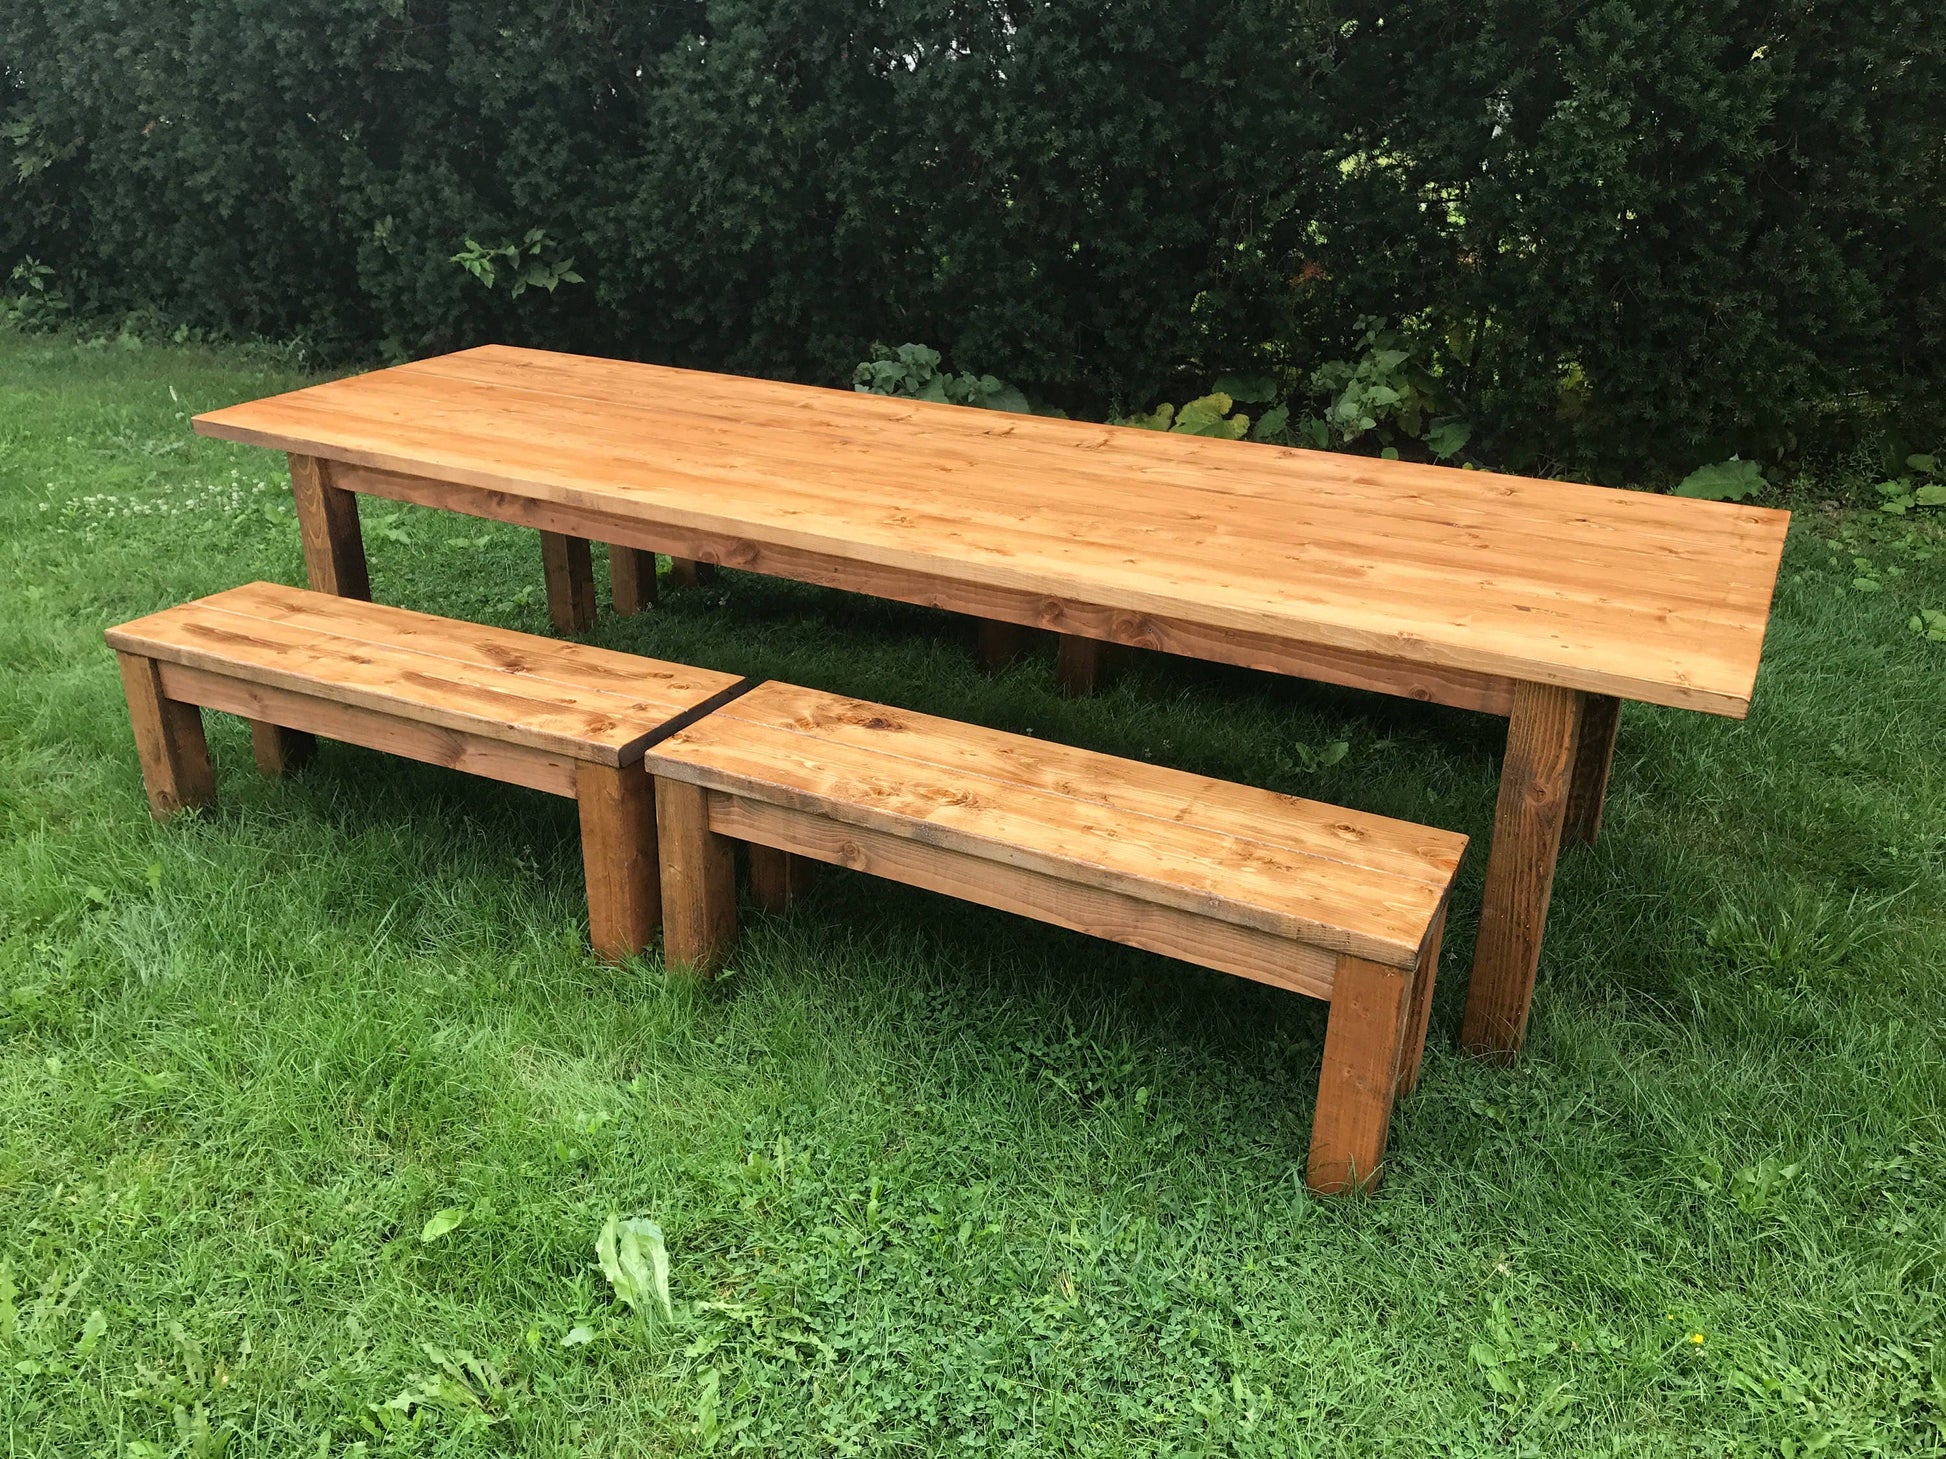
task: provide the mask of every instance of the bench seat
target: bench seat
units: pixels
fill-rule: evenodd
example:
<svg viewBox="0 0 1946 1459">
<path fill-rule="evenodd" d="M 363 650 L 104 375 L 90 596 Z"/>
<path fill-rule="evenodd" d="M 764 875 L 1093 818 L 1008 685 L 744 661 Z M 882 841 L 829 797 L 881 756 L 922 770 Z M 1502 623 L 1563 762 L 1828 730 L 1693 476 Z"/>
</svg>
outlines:
<svg viewBox="0 0 1946 1459">
<path fill-rule="evenodd" d="M 644 748 L 744 690 L 749 682 L 730 675 L 418 613 L 260 581 L 111 628 L 105 637 L 117 653 L 152 812 L 159 818 L 216 798 L 199 709 L 216 709 L 249 718 L 257 761 L 265 774 L 281 774 L 309 756 L 318 735 L 576 799 L 579 803 L 593 945 L 604 957 L 623 957 L 646 947 L 660 918 L 653 785 L 641 768 Z"/>
<path fill-rule="evenodd" d="M 846 866 L 1278 986 L 1331 1003 L 1308 1177 L 1320 1191 L 1371 1186 L 1379 1174 L 1394 1097 L 1416 1082 L 1445 912 L 1466 837 L 1141 763 L 774 682 L 756 687 L 647 749 L 644 765 L 657 778 L 667 961 L 706 970 L 721 963 L 735 935 L 732 842 L 747 842 L 760 896 L 774 903 L 800 882 L 799 859 Z"/>
</svg>

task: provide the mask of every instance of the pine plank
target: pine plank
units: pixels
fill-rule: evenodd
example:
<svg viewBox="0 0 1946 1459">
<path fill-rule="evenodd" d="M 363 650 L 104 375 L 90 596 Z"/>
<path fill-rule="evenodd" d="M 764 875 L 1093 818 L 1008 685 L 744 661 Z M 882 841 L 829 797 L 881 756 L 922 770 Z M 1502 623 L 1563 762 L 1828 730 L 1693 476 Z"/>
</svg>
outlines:
<svg viewBox="0 0 1946 1459">
<path fill-rule="evenodd" d="M 741 687 L 734 676 L 533 637 L 275 585 L 253 584 L 111 629 L 109 643 L 121 650 L 258 682 L 302 695 L 321 697 L 490 739 L 500 739 L 552 753 L 611 764 L 629 763 L 647 741 Z"/>
<path fill-rule="evenodd" d="M 711 826 L 707 791 L 696 785 L 659 778 L 656 782 L 665 965 L 670 969 L 708 976 L 722 965 L 734 942 L 736 931 L 734 844 Z"/>
<path fill-rule="evenodd" d="M 839 823 L 818 814 L 712 792 L 708 794 L 710 824 L 716 832 L 778 853 L 841 866 L 1322 999 L 1330 998 L 1335 957 L 1316 948 L 1244 926 L 1223 922 L 1104 888 L 1071 881 L 881 831 Z"/>
<path fill-rule="evenodd" d="M 1335 972 L 1307 1175 L 1309 1186 L 1325 1194 L 1373 1190 L 1381 1178 L 1392 1109 L 1397 1096 L 1411 1022 L 1414 979 L 1408 971 L 1344 957 Z"/>
<path fill-rule="evenodd" d="M 1512 682 L 1418 659 L 1371 655 L 1152 615 L 1092 606 L 1068 597 L 1030 593 L 976 581 L 887 568 L 851 559 L 579 508 L 480 487 L 358 466 L 340 466 L 335 474 L 350 490 L 544 530 L 586 531 L 605 540 L 780 577 L 964 613 L 977 618 L 1090 636 L 1107 642 L 1305 678 L 1503 716 L 1512 706 Z"/>
<path fill-rule="evenodd" d="M 645 761 L 654 774 L 1080 883 L 1315 946 L 1409 967 L 1417 958 L 1465 844 L 1464 838 L 1146 765 L 771 683 L 652 747 Z"/>
<path fill-rule="evenodd" d="M 271 721 L 298 732 L 568 798 L 576 796 L 578 759 L 486 736 L 398 717 L 387 710 L 364 708 L 177 663 L 156 662 L 163 689 L 178 701 L 248 718 L 255 722 Z"/>
<path fill-rule="evenodd" d="M 252 718 L 250 722 L 253 755 L 261 774 L 275 779 L 300 768 L 314 757 L 317 748 L 315 735 L 306 730 L 287 727 L 267 720 Z"/>
<path fill-rule="evenodd" d="M 146 791 L 154 818 L 161 820 L 183 809 L 212 805 L 216 799 L 214 777 L 199 709 L 194 701 L 172 696 L 152 659 L 120 651 L 118 661 Z"/>
<path fill-rule="evenodd" d="M 1785 521 L 1784 513 L 1478 473 L 976 412 L 768 382 L 489 347 L 201 416 L 199 431 L 643 522 L 987 587 L 1347 653 L 1741 715 L 1753 688 Z"/>
<path fill-rule="evenodd" d="M 1442 911 L 1436 920 L 1416 971 L 1410 1024 L 1407 1032 L 1399 1078 L 1399 1095 L 1403 1097 L 1413 1092 L 1418 1082 L 1429 1028 L 1431 1010 L 1442 949 L 1446 913 Z"/>
<path fill-rule="evenodd" d="M 658 603 L 658 588 L 655 553 L 634 547 L 611 543 L 609 553 L 612 604 L 616 613 L 623 616 L 631 616 Z"/>
<path fill-rule="evenodd" d="M 748 843 L 749 882 L 753 900 L 767 912 L 781 913 L 808 890 L 814 878 L 816 862 L 802 855 L 792 853 L 746 836 L 741 838 Z"/>
<path fill-rule="evenodd" d="M 1232 782 L 776 681 L 766 681 L 717 713 L 715 726 L 732 737 L 731 723 L 811 735 L 834 759 L 841 748 L 926 769 L 953 783 L 992 783 L 995 795 L 1034 791 L 1096 804 L 1119 815 L 1157 822 L 1157 834 L 1182 823 L 1290 853 L 1341 861 L 1440 890 L 1449 885 L 1466 843 L 1464 836 Z"/>
<path fill-rule="evenodd" d="M 371 594 L 356 497 L 332 482 L 333 463 L 310 455 L 292 453 L 288 461 L 308 580 L 314 590 L 367 600 Z"/>
<path fill-rule="evenodd" d="M 1609 696 L 1586 695 L 1577 737 L 1576 754 L 1563 835 L 1565 840 L 1592 846 L 1598 838 L 1620 721 L 1621 702 Z"/>
<path fill-rule="evenodd" d="M 597 611 L 590 542 L 584 537 L 543 532 L 541 538 L 544 580 L 550 621 L 556 630 L 562 632 L 586 632 L 594 626 Z"/>
<path fill-rule="evenodd" d="M 1547 686 L 1531 685 L 1520 688 L 1510 722 L 1475 953 L 1461 1035 L 1462 1046 L 1475 1054 L 1510 1061 L 1524 1040 L 1568 802 L 1584 696 Z"/>
<path fill-rule="evenodd" d="M 638 766 L 614 767 L 583 762 L 577 767 L 576 780 L 592 946 L 597 956 L 614 962 L 641 952 L 650 944 L 659 921 L 661 904 L 656 805 L 653 780 Z"/>
<path fill-rule="evenodd" d="M 1082 698 L 1094 696 L 1102 677 L 1103 644 L 1100 640 L 1073 634 L 1062 634 L 1059 639 L 1056 664 L 1056 677 L 1062 693 L 1069 697 Z"/>
</svg>

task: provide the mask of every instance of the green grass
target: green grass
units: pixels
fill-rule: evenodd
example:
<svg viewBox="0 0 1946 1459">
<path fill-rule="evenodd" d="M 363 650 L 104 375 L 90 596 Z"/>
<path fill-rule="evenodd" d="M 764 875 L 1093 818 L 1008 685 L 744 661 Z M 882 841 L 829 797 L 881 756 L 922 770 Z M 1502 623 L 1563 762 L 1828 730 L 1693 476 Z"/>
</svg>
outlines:
<svg viewBox="0 0 1946 1459">
<path fill-rule="evenodd" d="M 576 832 L 568 803 L 336 746 L 289 784 L 258 780 L 239 723 L 210 716 L 223 808 L 159 828 L 147 816 L 104 626 L 248 578 L 302 579 L 279 458 L 191 438 L 191 413 L 299 383 L 278 356 L 0 336 L 0 1269 L 0 1407 L 14 1455 L 775 1454 L 1940 1454 L 1946 1435 L 1946 648 L 1907 631 L 1914 611 L 1946 606 L 1946 536 L 1930 521 L 1806 508 L 1792 537 L 1756 709 L 1746 723 L 1630 706 L 1602 843 L 1564 858 L 1527 1056 L 1509 1073 L 1453 1053 L 1496 779 L 1499 727 L 1479 717 L 1150 657 L 1089 703 L 1058 698 L 1047 651 L 994 680 L 977 672 L 966 627 L 938 614 L 738 575 L 596 632 L 604 644 L 828 687 L 1462 829 L 1478 838 L 1456 906 L 1423 1086 L 1398 1116 L 1391 1180 L 1372 1201 L 1315 1202 L 1301 1182 L 1324 1019 L 1314 1002 L 838 872 L 787 918 L 748 917 L 731 974 L 700 990 L 586 954 Z M 366 528 L 380 600 L 542 632 L 537 544 L 523 531 L 369 503 Z M 608 1213 L 653 1215 L 667 1231 L 676 1319 L 644 1322 L 614 1303 L 593 1246 Z M 449 1206 L 466 1219 L 431 1243 L 421 1228 Z M 1327 767 L 1299 747 L 1350 746 Z"/>
</svg>

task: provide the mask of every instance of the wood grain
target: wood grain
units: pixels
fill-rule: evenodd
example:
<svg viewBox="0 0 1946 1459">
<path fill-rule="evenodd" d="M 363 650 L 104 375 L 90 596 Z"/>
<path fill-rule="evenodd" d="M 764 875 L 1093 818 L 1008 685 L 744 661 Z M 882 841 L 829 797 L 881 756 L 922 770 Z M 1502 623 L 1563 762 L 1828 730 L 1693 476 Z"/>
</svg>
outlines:
<svg viewBox="0 0 1946 1459">
<path fill-rule="evenodd" d="M 1441 952 L 1446 913 L 1443 908 L 1435 921 L 1415 974 L 1412 1009 L 1404 1046 L 1399 1081 L 1399 1092 L 1402 1097 L 1413 1092 L 1417 1085 L 1422 1067 Z"/>
<path fill-rule="evenodd" d="M 1410 972 L 1343 956 L 1336 967 L 1307 1175 L 1311 1188 L 1325 1194 L 1373 1190 L 1380 1180 L 1411 1011 L 1411 995 L 1415 979 Z"/>
<path fill-rule="evenodd" d="M 720 968 L 732 949 L 736 933 L 735 879 L 733 842 L 712 829 L 706 792 L 694 785 L 658 777 L 656 784 L 665 965 L 673 971 L 707 975 Z"/>
<path fill-rule="evenodd" d="M 1005 671 L 1022 658 L 1028 650 L 1029 636 L 1023 624 L 1005 619 L 981 618 L 977 625 L 978 654 L 982 668 L 989 674 L 997 674 Z"/>
<path fill-rule="evenodd" d="M 308 580 L 313 590 L 358 599 L 371 598 L 368 567 L 362 540 L 356 497 L 332 483 L 333 463 L 310 454 L 290 453 L 288 461 Z"/>
<path fill-rule="evenodd" d="M 1618 731 L 1622 703 L 1611 696 L 1589 695 L 1584 698 L 1564 831 L 1564 840 L 1589 845 L 1595 844 L 1599 833 Z"/>
<path fill-rule="evenodd" d="M 490 739 L 522 744 L 555 755 L 619 765 L 632 762 L 646 743 L 744 685 L 733 676 L 260 582 L 110 629 L 109 642 L 118 649 L 178 663 Z"/>
<path fill-rule="evenodd" d="M 1103 644 L 1099 640 L 1070 633 L 1059 635 L 1056 665 L 1056 678 L 1061 692 L 1068 697 L 1081 698 L 1094 696 L 1099 686 L 1103 668 Z"/>
<path fill-rule="evenodd" d="M 250 728 L 254 759 L 261 773 L 270 777 L 281 777 L 300 768 L 314 757 L 316 750 L 316 735 L 304 730 L 289 728 L 263 719 L 250 719 Z"/>
<path fill-rule="evenodd" d="M 618 615 L 631 616 L 658 603 L 658 584 L 655 553 L 643 549 L 610 543 L 609 548 L 611 599 L 614 610 Z"/>
<path fill-rule="evenodd" d="M 1544 685 L 1523 685 L 1517 693 L 1503 766 L 1481 916 L 1461 1039 L 1468 1052 L 1510 1061 L 1524 1039 L 1566 811 L 1582 707 L 1580 694 Z"/>
<path fill-rule="evenodd" d="M 568 508 L 912 573 L 1300 645 L 1731 714 L 1748 712 L 1784 532 L 1782 512 L 1397 462 L 985 412 L 648 366 L 489 346 L 200 416 L 201 432 L 530 498 Z"/>
<path fill-rule="evenodd" d="M 145 787 L 153 816 L 160 821 L 186 808 L 215 804 L 215 783 L 199 709 L 193 703 L 170 697 L 154 660 L 123 650 L 117 656 Z"/>
<path fill-rule="evenodd" d="M 1334 950 L 1411 967 L 1449 886 L 1466 841 L 1460 836 L 1108 756 L 772 682 L 751 691 L 647 751 L 647 763 L 655 774 L 1032 870 Z"/>
<path fill-rule="evenodd" d="M 776 848 L 748 837 L 740 837 L 749 843 L 749 884 L 753 900 L 767 912 L 781 913 L 808 891 L 812 883 L 817 863 L 807 857 Z"/>
<path fill-rule="evenodd" d="M 586 534 L 608 541 L 717 561 L 744 570 L 963 613 L 977 619 L 1095 637 L 1107 642 L 1310 679 L 1503 716 L 1511 710 L 1512 681 L 1421 661 L 1335 649 L 1157 616 L 1091 606 L 1068 595 L 1036 594 L 969 579 L 885 567 L 839 556 L 763 544 L 746 537 L 701 532 L 586 507 L 570 507 L 476 486 L 341 463 L 334 478 L 356 492 L 542 529 Z"/>
<path fill-rule="evenodd" d="M 709 799 L 711 825 L 723 835 L 925 889 L 1318 998 L 1329 998 L 1335 957 L 1287 939 L 1150 902 L 1143 899 L 831 819 L 817 814 L 711 791 Z"/>
<path fill-rule="evenodd" d="M 646 950 L 660 919 L 661 897 L 656 804 L 653 781 L 638 765 L 618 768 L 583 762 L 577 769 L 576 784 L 589 911 L 591 944 L 597 956 L 615 962 Z"/>
<path fill-rule="evenodd" d="M 672 555 L 670 565 L 670 582 L 673 589 L 689 589 L 712 584 L 716 579 L 716 563 L 689 557 Z"/>
<path fill-rule="evenodd" d="M 584 537 L 542 532 L 541 540 L 545 586 L 550 622 L 559 632 L 586 632 L 594 626 L 597 609 L 590 542 Z"/>
<path fill-rule="evenodd" d="M 157 666 L 165 692 L 180 701 L 260 721 L 271 721 L 318 737 L 565 797 L 576 796 L 576 758 L 399 717 L 385 710 L 363 708 L 166 661 Z"/>
</svg>

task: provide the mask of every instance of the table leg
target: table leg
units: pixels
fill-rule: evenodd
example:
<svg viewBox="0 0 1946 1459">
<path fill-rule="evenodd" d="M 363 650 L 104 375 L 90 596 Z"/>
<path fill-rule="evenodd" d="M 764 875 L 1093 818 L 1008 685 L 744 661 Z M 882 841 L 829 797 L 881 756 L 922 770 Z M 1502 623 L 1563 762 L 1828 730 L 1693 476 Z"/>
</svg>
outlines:
<svg viewBox="0 0 1946 1459">
<path fill-rule="evenodd" d="M 1002 620 L 980 619 L 979 624 L 979 655 L 983 668 L 990 673 L 1000 673 L 1022 656 L 1026 649 L 1028 629 L 1022 625 Z"/>
<path fill-rule="evenodd" d="M 655 606 L 658 600 L 655 553 L 649 551 L 611 543 L 609 550 L 611 585 L 611 600 L 616 614 L 633 615 L 645 608 Z"/>
<path fill-rule="evenodd" d="M 267 721 L 251 720 L 250 727 L 254 755 L 261 774 L 274 778 L 283 776 L 300 768 L 314 757 L 318 745 L 315 736 L 308 732 L 286 728 Z"/>
<path fill-rule="evenodd" d="M 1056 669 L 1058 685 L 1064 695 L 1075 698 L 1092 697 L 1099 688 L 1103 674 L 1105 653 L 1108 647 L 1102 640 L 1071 634 L 1060 634 L 1058 643 Z"/>
<path fill-rule="evenodd" d="M 555 630 L 565 632 L 585 632 L 593 626 L 596 614 L 591 548 L 587 539 L 543 531 L 540 535 L 549 615 Z"/>
<path fill-rule="evenodd" d="M 716 580 L 717 571 L 715 563 L 671 557 L 670 580 L 672 588 L 690 588 L 709 585 Z"/>
<path fill-rule="evenodd" d="M 819 865 L 815 860 L 751 842 L 748 847 L 751 889 L 754 901 L 767 912 L 782 913 L 798 898 L 808 891 Z"/>
<path fill-rule="evenodd" d="M 1612 696 L 1589 694 L 1584 699 L 1566 821 L 1566 840 L 1592 845 L 1598 837 L 1619 723 L 1621 701 Z"/>
<path fill-rule="evenodd" d="M 1583 698 L 1578 691 L 1524 682 L 1516 686 L 1487 869 L 1482 910 L 1462 1032 L 1463 1048 L 1510 1063 L 1524 1038 L 1565 817 Z"/>
<path fill-rule="evenodd" d="M 331 484 L 331 462 L 315 457 L 290 453 L 288 459 L 308 581 L 313 590 L 368 601 L 371 597 L 367 562 L 360 529 L 356 496 Z"/>
</svg>

